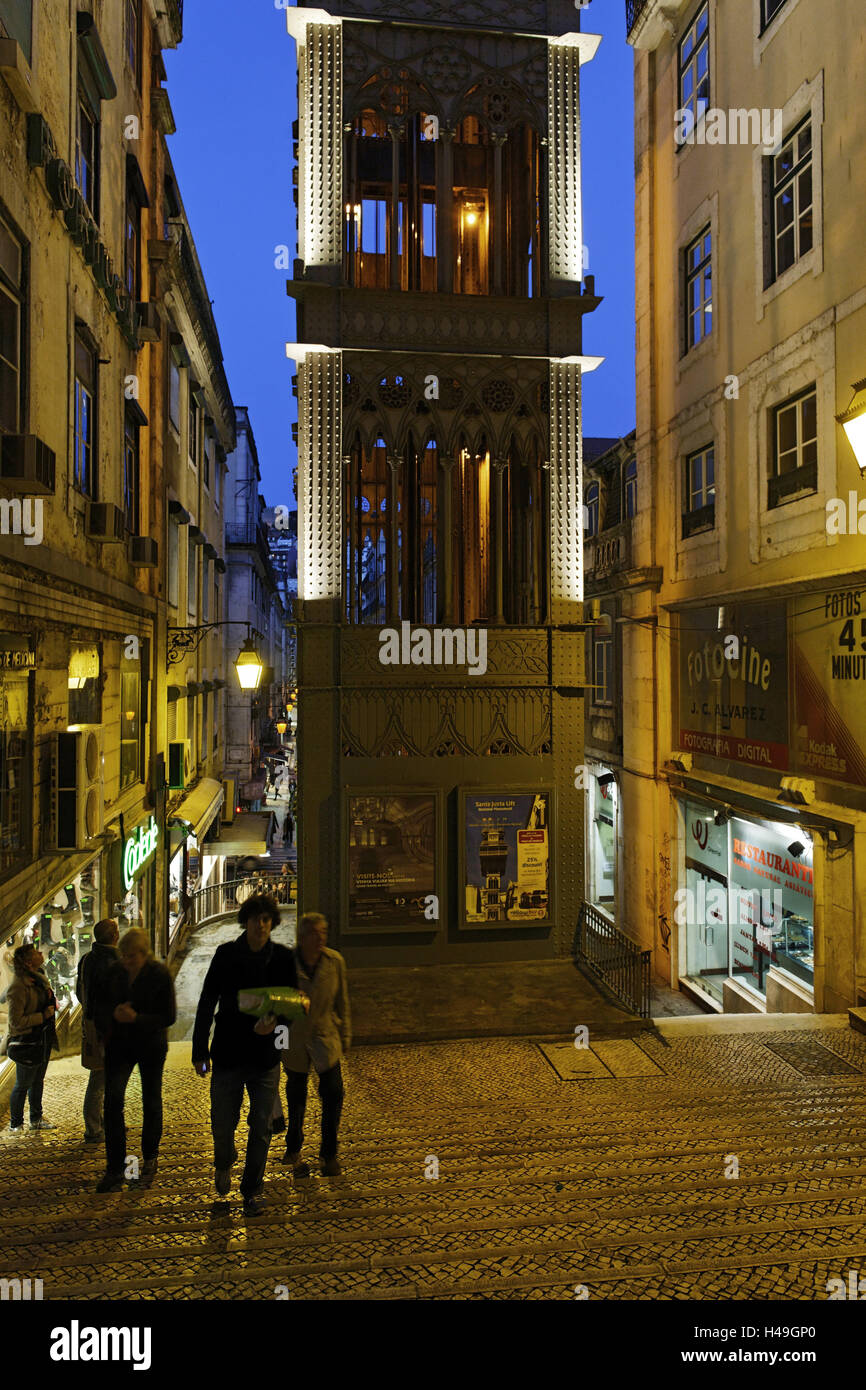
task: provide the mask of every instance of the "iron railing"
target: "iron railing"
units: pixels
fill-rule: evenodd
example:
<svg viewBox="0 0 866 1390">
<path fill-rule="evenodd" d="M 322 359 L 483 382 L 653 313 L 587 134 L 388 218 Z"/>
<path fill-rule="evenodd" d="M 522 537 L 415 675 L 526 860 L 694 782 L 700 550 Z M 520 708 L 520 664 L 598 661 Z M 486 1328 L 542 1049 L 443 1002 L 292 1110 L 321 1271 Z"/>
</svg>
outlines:
<svg viewBox="0 0 866 1390">
<path fill-rule="evenodd" d="M 209 885 L 193 894 L 187 920 L 193 929 L 214 918 L 229 914 L 235 914 L 247 897 L 257 893 L 263 893 L 273 897 L 278 904 L 287 906 L 297 902 L 297 880 L 296 875 L 270 871 L 248 875 L 221 883 Z"/>
<path fill-rule="evenodd" d="M 621 932 L 591 905 L 583 903 L 580 914 L 577 937 L 577 958 L 632 1012 L 645 1019 L 650 1017 L 651 967 L 651 952 L 640 948 L 637 944 Z"/>
<path fill-rule="evenodd" d="M 642 12 L 649 0 L 626 0 L 626 13 L 627 35 L 630 35 Z"/>
</svg>

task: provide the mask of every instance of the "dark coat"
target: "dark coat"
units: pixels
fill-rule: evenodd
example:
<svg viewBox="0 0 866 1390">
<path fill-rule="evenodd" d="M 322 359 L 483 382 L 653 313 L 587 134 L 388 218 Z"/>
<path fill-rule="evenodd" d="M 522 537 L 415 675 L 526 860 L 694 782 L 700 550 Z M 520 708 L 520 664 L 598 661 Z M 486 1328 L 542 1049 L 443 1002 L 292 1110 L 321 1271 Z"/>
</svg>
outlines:
<svg viewBox="0 0 866 1390">
<path fill-rule="evenodd" d="M 96 1002 L 95 1022 L 100 1035 L 105 1038 L 106 1061 L 113 1059 L 155 1060 L 167 1054 L 167 1032 L 176 1020 L 176 1006 L 173 982 L 168 967 L 151 957 L 145 962 L 134 981 L 130 982 L 125 966 L 119 962 L 110 967 L 102 990 Z M 112 1017 L 115 1006 L 130 1002 L 138 1016 L 133 1023 L 119 1023 Z"/>
<path fill-rule="evenodd" d="M 81 959 L 78 966 L 76 991 L 82 1006 L 84 1018 L 91 1020 L 95 1018 L 96 1003 L 105 987 L 112 965 L 120 961 L 119 953 L 116 947 L 98 942 Z"/>
<path fill-rule="evenodd" d="M 297 987 L 297 975 L 293 951 L 272 941 L 259 953 L 250 951 L 245 933 L 238 938 L 217 948 L 204 981 L 193 1032 L 192 1059 L 196 1065 L 209 1060 L 217 1067 L 267 1070 L 278 1065 L 282 1055 L 275 1046 L 274 1035 L 255 1034 L 256 1017 L 239 1013 L 237 997 L 240 990 L 272 985 Z M 217 1004 L 219 1005 L 212 1042 L 209 1047 L 210 1030 Z"/>
</svg>

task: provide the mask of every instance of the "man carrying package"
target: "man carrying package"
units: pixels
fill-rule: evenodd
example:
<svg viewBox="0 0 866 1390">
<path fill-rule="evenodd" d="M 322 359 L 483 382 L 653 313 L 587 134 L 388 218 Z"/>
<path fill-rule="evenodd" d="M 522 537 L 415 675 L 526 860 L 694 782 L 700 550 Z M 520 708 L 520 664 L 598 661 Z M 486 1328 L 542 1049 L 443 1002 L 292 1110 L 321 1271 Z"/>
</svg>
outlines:
<svg viewBox="0 0 866 1390">
<path fill-rule="evenodd" d="M 239 910 L 239 922 L 245 929 L 240 937 L 217 948 L 204 981 L 193 1032 L 192 1059 L 197 1074 L 204 1077 L 211 1069 L 211 1125 L 214 1142 L 215 1186 L 219 1196 L 227 1196 L 231 1186 L 231 1169 L 238 1157 L 234 1138 L 246 1089 L 250 1098 L 249 1135 L 240 1189 L 246 1217 L 260 1216 L 265 1208 L 262 1188 L 271 1134 L 271 1116 L 279 1085 L 280 1059 L 274 1036 L 278 1022 L 287 1027 L 297 1008 L 297 997 L 287 992 L 297 990 L 297 974 L 292 950 L 270 940 L 272 929 L 280 923 L 280 908 L 270 896 L 258 895 L 247 899 Z M 261 1012 L 265 992 L 272 994 L 267 1003 L 286 1012 Z M 218 1003 L 213 1040 L 209 1047 L 210 1029 Z M 240 1003 L 254 1012 L 242 1012 L 238 996 L 244 996 Z"/>
</svg>

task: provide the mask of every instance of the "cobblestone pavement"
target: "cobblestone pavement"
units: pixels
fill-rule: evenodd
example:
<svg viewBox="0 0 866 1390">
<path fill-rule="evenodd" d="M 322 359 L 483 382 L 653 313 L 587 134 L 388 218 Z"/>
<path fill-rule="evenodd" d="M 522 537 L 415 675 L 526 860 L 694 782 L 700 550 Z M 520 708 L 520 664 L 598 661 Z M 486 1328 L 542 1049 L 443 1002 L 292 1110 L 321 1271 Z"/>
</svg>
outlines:
<svg viewBox="0 0 866 1390">
<path fill-rule="evenodd" d="M 236 1190 L 223 1202 L 213 1192 L 207 1085 L 190 1070 L 188 1043 L 173 1043 L 165 1076 L 166 1126 L 158 1175 L 149 1189 L 131 1180 L 122 1193 L 101 1196 L 92 1191 L 104 1165 L 80 1138 L 84 1074 L 74 1058 L 52 1063 L 46 1087 L 46 1111 L 58 1130 L 10 1137 L 7 1115 L 0 1141 L 4 1202 L 0 1277 L 42 1277 L 47 1299 L 270 1299 L 281 1285 L 291 1299 L 574 1299 L 579 1285 L 601 1300 L 825 1300 L 827 1280 L 866 1266 L 866 1038 L 840 1027 L 815 1030 L 663 1040 L 653 1033 L 598 1047 L 598 1066 L 568 1081 L 563 1049 L 514 1038 L 360 1048 L 348 1059 L 342 1178 L 294 1181 L 276 1161 L 283 1142 L 275 1138 L 266 1182 L 267 1215 L 245 1223 Z M 130 1152 L 139 1140 L 138 1078 L 129 1092 Z M 314 1159 L 318 1102 L 310 1095 L 306 1157 Z M 834 1058 L 853 1068 L 836 1073 Z"/>
</svg>

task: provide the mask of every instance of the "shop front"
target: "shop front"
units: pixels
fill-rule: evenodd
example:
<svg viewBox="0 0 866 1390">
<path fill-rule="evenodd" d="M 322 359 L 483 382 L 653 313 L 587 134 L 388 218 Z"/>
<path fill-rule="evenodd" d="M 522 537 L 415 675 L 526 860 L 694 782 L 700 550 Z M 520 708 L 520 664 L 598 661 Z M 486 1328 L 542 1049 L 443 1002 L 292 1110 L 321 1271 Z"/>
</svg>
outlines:
<svg viewBox="0 0 866 1390">
<path fill-rule="evenodd" d="M 588 762 L 586 781 L 587 811 L 586 823 L 588 828 L 587 845 L 586 888 L 587 901 L 616 920 L 616 872 L 618 829 L 618 787 L 614 770 L 599 763 Z"/>
<path fill-rule="evenodd" d="M 168 817 L 170 842 L 168 875 L 169 883 L 169 951 L 177 943 L 182 928 L 189 919 L 189 909 L 195 892 L 219 880 L 221 862 L 207 837 L 218 818 L 224 797 L 223 785 L 214 779 L 203 778 Z"/>
<path fill-rule="evenodd" d="M 155 946 L 159 906 L 158 901 L 156 871 L 157 856 L 161 835 L 157 819 L 151 814 L 130 830 L 122 825 L 120 838 L 114 848 L 112 867 L 114 871 L 112 878 L 113 898 L 110 915 L 117 919 L 121 934 L 128 929 L 134 927 L 146 930 Z"/>
<path fill-rule="evenodd" d="M 67 873 L 52 891 L 36 902 L 32 909 L 3 931 L 0 940 L 0 1037 L 5 1036 L 8 1026 L 8 991 L 13 979 L 13 955 L 20 945 L 36 946 L 44 955 L 44 969 L 57 999 L 57 1019 L 58 1035 L 62 1046 L 69 1036 L 70 1024 L 79 1004 L 76 988 L 78 963 L 93 945 L 93 927 L 102 914 L 102 888 L 104 876 L 101 854 L 88 860 L 73 873 Z M 6 1058 L 0 1058 L 0 1074 L 10 1064 Z"/>
<path fill-rule="evenodd" d="M 783 822 L 738 814 L 722 803 L 685 797 L 677 800 L 682 854 L 674 902 L 674 921 L 679 931 L 680 985 L 710 1007 L 725 1012 L 802 1010 L 814 1007 L 814 840 L 808 831 L 794 821 Z"/>
</svg>

